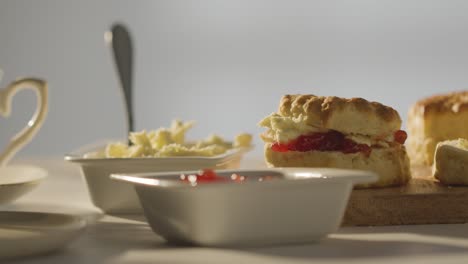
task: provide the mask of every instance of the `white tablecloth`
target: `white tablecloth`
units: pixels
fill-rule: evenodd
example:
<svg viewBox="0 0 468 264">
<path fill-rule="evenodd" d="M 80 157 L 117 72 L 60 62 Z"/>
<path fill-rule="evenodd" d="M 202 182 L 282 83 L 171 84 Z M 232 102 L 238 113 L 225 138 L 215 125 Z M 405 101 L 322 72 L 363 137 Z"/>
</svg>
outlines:
<svg viewBox="0 0 468 264">
<path fill-rule="evenodd" d="M 171 264 L 180 263 L 380 263 L 468 263 L 468 225 L 434 225 L 342 228 L 318 244 L 292 245 L 276 247 L 242 248 L 222 248 L 179 247 L 166 244 L 162 238 L 153 233 L 142 217 L 127 219 L 108 216 L 100 217 L 97 209 L 92 206 L 84 183 L 77 166 L 65 162 L 60 159 L 31 159 L 18 162 L 41 166 L 49 171 L 49 177 L 35 190 L 11 205 L 1 207 L 0 210 L 21 210 L 57 212 L 86 215 L 91 223 L 86 231 L 76 240 L 63 250 L 49 254 L 12 260 L 6 263 L 167 263 Z"/>
</svg>

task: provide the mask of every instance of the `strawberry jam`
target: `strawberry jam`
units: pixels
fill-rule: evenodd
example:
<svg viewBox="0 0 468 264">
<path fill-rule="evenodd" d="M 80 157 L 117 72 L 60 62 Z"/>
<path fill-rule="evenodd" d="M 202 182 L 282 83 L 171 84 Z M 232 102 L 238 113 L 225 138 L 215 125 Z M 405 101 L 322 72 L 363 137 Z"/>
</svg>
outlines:
<svg viewBox="0 0 468 264">
<path fill-rule="evenodd" d="M 323 132 L 315 133 L 308 135 L 302 135 L 295 139 L 285 144 L 277 143 L 272 144 L 272 150 L 278 152 L 297 151 L 301 152 L 312 151 L 339 151 L 343 153 L 358 153 L 360 152 L 367 156 L 369 156 L 371 152 L 371 147 L 365 144 L 359 144 L 352 140 L 347 138 L 340 132 L 332 130 L 328 132 Z"/>
<path fill-rule="evenodd" d="M 243 183 L 249 179 L 245 176 L 234 173 L 229 177 L 224 177 L 219 175 L 214 171 L 210 169 L 205 169 L 196 174 L 184 175 L 183 173 L 180 177 L 180 180 L 195 185 L 199 183 L 218 183 L 222 182 L 226 183 L 230 182 L 239 183 Z M 255 180 L 260 181 L 264 181 L 273 179 L 278 177 L 265 175 L 261 177 L 255 178 Z"/>
<path fill-rule="evenodd" d="M 222 182 L 227 181 L 230 179 L 217 175 L 213 170 L 209 169 L 205 169 L 200 172 L 200 173 L 192 175 L 181 175 L 180 178 L 183 181 L 194 183 L 205 183 Z"/>
</svg>

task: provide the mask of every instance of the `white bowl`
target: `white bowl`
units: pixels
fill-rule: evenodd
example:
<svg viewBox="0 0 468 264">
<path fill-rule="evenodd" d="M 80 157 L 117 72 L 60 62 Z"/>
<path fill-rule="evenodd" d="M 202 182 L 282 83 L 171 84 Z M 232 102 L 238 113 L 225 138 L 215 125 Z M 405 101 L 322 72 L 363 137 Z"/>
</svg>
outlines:
<svg viewBox="0 0 468 264">
<path fill-rule="evenodd" d="M 241 170 L 217 171 L 220 176 L 229 177 L 233 172 L 252 178 L 268 175 L 280 177 L 278 179 L 263 181 L 249 181 L 242 183 L 211 183 L 194 186 L 178 180 L 180 174 L 191 174 L 196 172 L 180 172 L 126 175 L 110 175 L 113 179 L 134 184 L 141 201 L 146 217 L 154 232 L 162 236 L 171 242 L 185 242 L 206 246 L 237 246 L 311 242 L 319 240 L 337 229 L 342 219 L 349 196 L 354 184 L 373 182 L 378 176 L 371 172 L 352 170 L 305 168 L 278 168 L 263 170 Z"/>
<path fill-rule="evenodd" d="M 93 146 L 82 148 L 80 150 L 65 156 L 65 160 L 79 164 L 87 184 L 91 199 L 95 206 L 107 213 L 118 214 L 125 214 L 142 213 L 142 209 L 139 202 L 136 194 L 133 188 L 127 184 L 110 180 L 109 175 L 113 173 L 134 173 L 171 171 L 196 170 L 207 168 L 220 169 L 230 169 L 239 167 L 240 161 L 244 153 L 251 148 L 243 148 L 233 149 L 222 155 L 211 157 L 175 157 L 153 158 L 86 158 L 83 156 L 87 153 L 98 151 L 103 149 L 105 145 L 99 146 Z"/>
</svg>

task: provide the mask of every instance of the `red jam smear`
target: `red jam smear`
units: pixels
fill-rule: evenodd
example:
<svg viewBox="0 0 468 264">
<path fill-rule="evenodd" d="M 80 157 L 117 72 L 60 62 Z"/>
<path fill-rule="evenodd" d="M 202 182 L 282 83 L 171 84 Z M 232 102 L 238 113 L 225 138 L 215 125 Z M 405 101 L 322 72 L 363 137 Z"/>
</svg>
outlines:
<svg viewBox="0 0 468 264">
<path fill-rule="evenodd" d="M 339 151 L 346 154 L 351 153 L 362 153 L 367 157 L 371 154 L 372 148 L 365 144 L 360 144 L 352 140 L 345 137 L 345 135 L 337 131 L 330 130 L 332 131 L 315 133 L 308 135 L 302 135 L 295 139 L 285 144 L 279 143 L 274 143 L 272 146 L 272 150 L 278 152 L 297 151 L 301 152 L 312 151 Z M 394 141 L 400 144 L 404 144 L 407 138 L 407 134 L 404 130 L 399 130 L 394 133 Z"/>
<path fill-rule="evenodd" d="M 180 175 L 180 180 L 186 182 L 193 184 L 204 183 L 216 183 L 223 182 L 227 183 L 229 182 L 242 183 L 247 181 L 247 177 L 234 173 L 229 177 L 224 177 L 217 174 L 214 170 L 208 169 L 204 169 L 197 174 L 185 175 Z M 258 177 L 258 181 L 262 181 L 274 179 L 276 177 L 267 175 L 267 176 Z"/>
<path fill-rule="evenodd" d="M 217 174 L 214 170 L 209 169 L 205 169 L 200 172 L 201 173 L 190 175 L 182 175 L 180 176 L 180 180 L 191 183 L 205 183 L 226 182 L 244 182 L 246 179 L 246 177 L 241 175 L 236 174 L 232 174 L 230 178 L 221 176 Z"/>
<path fill-rule="evenodd" d="M 213 170 L 209 169 L 205 169 L 200 172 L 201 173 L 190 175 L 181 175 L 180 178 L 182 181 L 195 183 L 195 182 L 200 183 L 204 183 L 223 182 L 228 181 L 229 179 L 225 177 L 223 177 L 217 174 Z"/>
<path fill-rule="evenodd" d="M 351 153 L 358 153 L 360 152 L 367 156 L 369 156 L 372 150 L 371 147 L 365 144 L 359 144 L 352 140 L 345 137 L 345 135 L 337 131 L 330 131 L 326 132 L 321 132 L 315 133 L 308 135 L 302 135 L 295 139 L 285 144 L 277 143 L 272 144 L 272 150 L 278 152 L 297 151 L 301 152 L 312 151 L 339 151 L 346 154 Z"/>
</svg>

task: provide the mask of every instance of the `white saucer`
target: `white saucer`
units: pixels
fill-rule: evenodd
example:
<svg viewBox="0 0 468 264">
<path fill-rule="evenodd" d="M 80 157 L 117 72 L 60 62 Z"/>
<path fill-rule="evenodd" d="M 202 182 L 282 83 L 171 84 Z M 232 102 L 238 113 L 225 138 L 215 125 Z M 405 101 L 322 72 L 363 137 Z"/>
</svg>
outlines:
<svg viewBox="0 0 468 264">
<path fill-rule="evenodd" d="M 33 166 L 23 165 L 16 165 L 10 166 L 0 167 L 0 205 L 8 203 L 13 201 L 33 189 L 39 184 L 41 180 L 47 176 L 47 171 L 41 168 Z"/>
<path fill-rule="evenodd" d="M 32 212 L 26 212 L 6 211 L 0 213 L 0 259 L 31 255 L 50 252 L 62 248 L 79 235 L 83 231 L 86 226 L 86 222 L 83 217 L 72 215 Z"/>
</svg>

